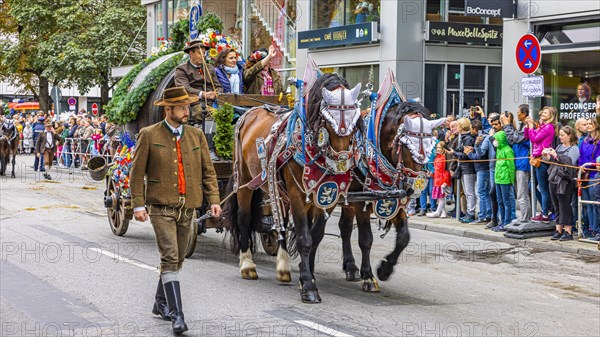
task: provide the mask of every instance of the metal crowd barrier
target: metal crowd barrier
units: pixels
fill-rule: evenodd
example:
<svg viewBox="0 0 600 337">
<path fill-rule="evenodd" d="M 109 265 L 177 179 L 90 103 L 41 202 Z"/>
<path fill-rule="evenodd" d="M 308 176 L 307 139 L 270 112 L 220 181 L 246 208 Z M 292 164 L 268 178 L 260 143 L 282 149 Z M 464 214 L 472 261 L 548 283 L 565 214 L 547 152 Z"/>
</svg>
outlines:
<svg viewBox="0 0 600 337">
<path fill-rule="evenodd" d="M 84 159 L 87 159 L 86 163 L 93 157 L 100 156 L 105 157 L 107 162 L 111 162 L 114 155 L 111 155 L 110 150 L 112 146 L 116 143 L 115 152 L 120 144 L 120 140 L 113 140 L 100 139 L 95 141 L 91 139 L 71 138 L 65 138 L 61 152 L 56 154 L 58 163 L 61 164 L 72 172 L 76 169 L 82 171 L 84 164 Z M 97 153 L 94 149 L 97 141 L 101 142 L 102 146 Z M 66 158 L 65 156 L 70 156 L 70 165 L 67 166 L 65 162 Z M 76 160 L 79 160 L 79 166 L 75 168 Z"/>
<path fill-rule="evenodd" d="M 600 163 L 584 163 L 579 169 L 577 178 L 578 184 L 578 190 L 577 194 L 578 198 L 578 222 L 577 220 L 578 239 L 579 241 L 591 243 L 598 244 L 600 250 L 600 242 L 595 241 L 584 238 L 583 234 L 582 225 L 582 211 L 583 205 L 596 205 L 600 206 L 600 201 L 590 200 L 582 200 L 582 189 L 587 187 L 582 187 L 581 181 L 582 173 L 586 167 L 593 167 L 600 168 Z M 600 180 L 596 181 L 588 182 L 588 187 L 590 184 L 600 184 Z"/>
</svg>

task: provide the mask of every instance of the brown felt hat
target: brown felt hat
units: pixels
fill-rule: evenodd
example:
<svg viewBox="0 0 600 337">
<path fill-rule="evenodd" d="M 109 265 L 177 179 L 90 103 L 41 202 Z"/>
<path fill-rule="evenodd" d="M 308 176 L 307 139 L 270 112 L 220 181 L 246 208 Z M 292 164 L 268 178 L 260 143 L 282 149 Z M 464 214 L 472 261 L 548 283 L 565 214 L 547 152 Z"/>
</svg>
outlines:
<svg viewBox="0 0 600 337">
<path fill-rule="evenodd" d="M 195 40 L 193 40 L 187 43 L 183 50 L 185 53 L 189 53 L 189 51 L 197 47 L 204 48 L 206 51 L 207 47 L 208 46 L 205 46 L 201 40 L 197 39 Z"/>
<path fill-rule="evenodd" d="M 189 96 L 187 92 L 184 87 L 173 87 L 164 90 L 162 98 L 154 102 L 154 105 L 159 106 L 177 106 L 190 104 L 195 102 L 199 100 L 199 96 Z"/>
</svg>

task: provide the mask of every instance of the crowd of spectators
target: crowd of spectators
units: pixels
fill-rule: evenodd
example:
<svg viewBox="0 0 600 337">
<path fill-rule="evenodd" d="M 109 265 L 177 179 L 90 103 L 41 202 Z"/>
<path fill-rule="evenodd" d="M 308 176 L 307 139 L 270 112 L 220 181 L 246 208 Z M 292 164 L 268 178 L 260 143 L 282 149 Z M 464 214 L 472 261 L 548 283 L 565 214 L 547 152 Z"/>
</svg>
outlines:
<svg viewBox="0 0 600 337">
<path fill-rule="evenodd" d="M 545 107 L 536 114 L 540 117 L 535 121 L 527 104 L 521 104 L 514 113 L 510 112 L 486 114 L 479 106 L 474 107 L 462 118 L 449 117 L 444 126 L 437 130 L 438 143 L 426 169 L 430 172 L 431 183 L 420 196 L 418 206 L 409 215 L 436 217 L 455 217 L 458 211 L 460 222 L 479 224 L 498 232 L 506 231 L 506 226 L 529 221 L 547 223 L 555 221 L 557 229 L 551 239 L 564 241 L 572 240 L 577 216 L 577 177 L 579 169 L 583 164 L 600 162 L 600 126 L 595 118 L 577 120 L 573 126 L 563 125 L 557 120 L 558 112 L 554 107 Z M 600 241 L 600 206 L 584 205 L 582 211 L 582 235 L 589 240 Z M 600 201 L 600 185 L 595 180 L 597 171 L 593 168 L 584 172 L 581 182 L 583 200 Z M 532 212 L 531 165 L 533 172 L 538 214 Z M 454 205 L 451 210 L 445 208 Z"/>
<path fill-rule="evenodd" d="M 113 157 L 120 141 L 121 128 L 109 121 L 106 115 L 97 117 L 81 109 L 78 114 L 63 114 L 58 121 L 53 122 L 53 132 L 60 135 L 61 141 L 57 148 L 55 160 L 59 167 L 87 169 L 87 162 L 92 156 L 103 155 Z M 20 141 L 19 148 L 19 154 L 34 155 L 34 149 L 37 138 L 45 129 L 44 124 L 47 118 L 53 118 L 40 111 L 36 113 L 17 113 L 12 116 L 12 122 L 19 132 Z M 35 157 L 33 170 L 43 172 L 44 168 L 43 158 Z"/>
</svg>

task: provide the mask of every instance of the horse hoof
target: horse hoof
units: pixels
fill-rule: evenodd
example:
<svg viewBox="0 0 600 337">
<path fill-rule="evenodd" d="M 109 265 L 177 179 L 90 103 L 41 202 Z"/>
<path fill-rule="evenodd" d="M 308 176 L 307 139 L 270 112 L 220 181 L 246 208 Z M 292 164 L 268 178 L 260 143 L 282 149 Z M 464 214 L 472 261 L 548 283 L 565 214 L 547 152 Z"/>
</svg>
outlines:
<svg viewBox="0 0 600 337">
<path fill-rule="evenodd" d="M 291 282 L 291 273 L 286 271 L 287 272 L 278 271 L 276 274 L 276 280 L 280 282 Z"/>
<path fill-rule="evenodd" d="M 354 270 L 354 269 L 350 270 L 346 270 L 345 273 L 345 277 L 346 281 L 355 282 L 359 281 L 360 279 L 360 273 L 358 269 Z"/>
<path fill-rule="evenodd" d="M 301 290 L 301 294 L 302 300 L 303 303 L 307 303 L 314 304 L 321 303 L 321 299 L 319 295 L 318 290 Z"/>
<path fill-rule="evenodd" d="M 380 292 L 380 288 L 376 279 L 372 277 L 371 278 L 362 280 L 362 288 L 364 292 L 369 292 L 373 293 Z"/>
<path fill-rule="evenodd" d="M 11 174 L 11 178 L 16 178 L 16 175 L 15 174 Z"/>
<path fill-rule="evenodd" d="M 384 281 L 388 280 L 391 275 L 393 272 L 393 265 L 386 261 L 382 261 L 380 265 L 377 269 L 377 275 L 380 280 Z"/>
<path fill-rule="evenodd" d="M 241 274 L 243 279 L 254 280 L 256 280 L 258 277 L 256 270 L 250 269 L 246 269 L 248 270 L 241 270 Z"/>
</svg>

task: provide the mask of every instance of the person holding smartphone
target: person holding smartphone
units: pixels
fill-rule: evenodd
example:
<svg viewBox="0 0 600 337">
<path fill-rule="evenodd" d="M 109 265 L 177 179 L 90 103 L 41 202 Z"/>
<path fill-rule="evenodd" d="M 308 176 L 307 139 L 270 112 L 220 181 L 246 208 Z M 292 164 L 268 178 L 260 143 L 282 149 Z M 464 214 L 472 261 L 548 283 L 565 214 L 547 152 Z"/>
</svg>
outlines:
<svg viewBox="0 0 600 337">
<path fill-rule="evenodd" d="M 501 122 L 503 129 L 506 134 L 508 141 L 514 152 L 515 158 L 523 158 L 515 160 L 516 172 L 517 202 L 521 211 L 520 217 L 515 217 L 514 223 L 528 222 L 531 218 L 532 214 L 530 196 L 530 164 L 528 159 L 530 152 L 530 141 L 525 136 L 524 130 L 526 125 L 525 121 L 529 115 L 529 106 L 526 104 L 520 104 L 517 110 L 517 117 L 520 125 L 515 126 L 512 113 L 501 117 Z"/>
<path fill-rule="evenodd" d="M 488 153 L 484 153 L 480 157 L 473 145 L 465 148 L 465 154 L 467 154 L 468 158 L 475 161 L 474 165 L 476 173 L 477 182 L 476 183 L 476 194 L 479 201 L 479 208 L 477 224 L 488 224 L 492 219 L 492 207 L 489 193 L 490 191 L 490 175 L 489 171 L 490 169 L 489 162 L 485 161 L 478 161 L 480 160 L 488 160 Z M 471 124 L 471 134 L 477 139 L 482 136 L 482 123 L 478 120 L 474 120 Z"/>
</svg>

